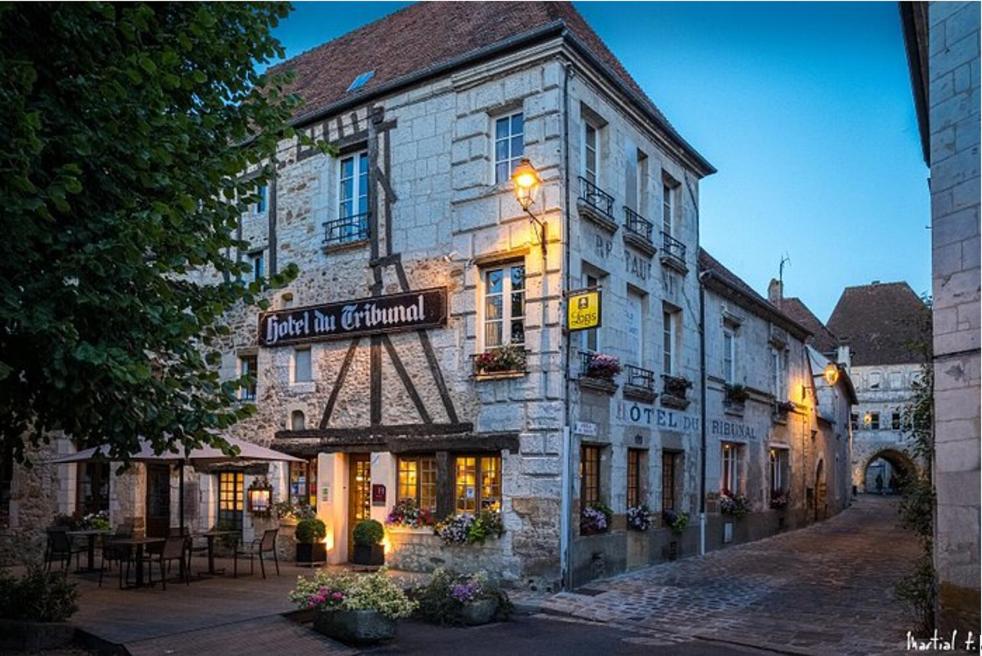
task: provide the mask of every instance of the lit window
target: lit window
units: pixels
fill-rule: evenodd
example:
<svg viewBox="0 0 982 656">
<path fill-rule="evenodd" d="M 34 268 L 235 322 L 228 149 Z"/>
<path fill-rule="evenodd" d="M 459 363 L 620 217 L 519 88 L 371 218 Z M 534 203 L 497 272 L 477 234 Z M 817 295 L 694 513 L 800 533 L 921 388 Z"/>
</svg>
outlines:
<svg viewBox="0 0 982 656">
<path fill-rule="evenodd" d="M 583 155 L 584 163 L 584 177 L 590 184 L 597 185 L 597 176 L 599 156 L 598 139 L 598 129 L 587 121 L 584 125 L 584 151 Z"/>
<path fill-rule="evenodd" d="M 264 252 L 260 250 L 249 253 L 249 260 L 251 268 L 251 281 L 259 281 L 264 277 L 265 271 Z"/>
<path fill-rule="evenodd" d="M 600 447 L 587 445 L 581 446 L 580 470 L 581 506 L 585 507 L 600 501 Z"/>
<path fill-rule="evenodd" d="M 661 479 L 662 510 L 674 510 L 676 507 L 676 470 L 678 459 L 682 456 L 676 452 L 662 451 L 662 461 Z"/>
<path fill-rule="evenodd" d="M 411 457 L 399 457 L 398 462 L 398 476 L 397 501 L 408 498 L 414 500 L 418 508 L 429 511 L 432 515 L 436 513 L 437 466 L 435 456 L 413 456 Z"/>
<path fill-rule="evenodd" d="M 628 449 L 627 454 L 627 507 L 634 507 L 640 505 L 643 501 L 643 458 L 644 452 L 639 449 Z"/>
<path fill-rule="evenodd" d="M 248 355 L 239 357 L 239 372 L 240 376 L 250 376 L 250 380 L 240 387 L 239 396 L 241 400 L 256 400 L 258 367 L 256 355 Z"/>
<path fill-rule="evenodd" d="M 524 120 L 523 113 L 519 112 L 495 120 L 495 184 L 510 181 L 512 171 L 519 163 L 524 154 Z"/>
<path fill-rule="evenodd" d="M 770 489 L 772 498 L 784 493 L 787 489 L 788 452 L 783 449 L 770 449 L 769 455 L 770 473 Z"/>
<path fill-rule="evenodd" d="M 455 507 L 458 512 L 473 513 L 483 510 L 499 510 L 501 501 L 501 456 L 456 456 L 455 461 Z"/>
<path fill-rule="evenodd" d="M 338 210 L 337 220 L 327 222 L 326 242 L 330 245 L 344 244 L 368 239 L 369 186 L 368 163 L 367 151 L 341 157 L 338 168 L 339 174 Z"/>
<path fill-rule="evenodd" d="M 244 492 L 244 474 L 240 472 L 227 472 L 219 472 L 219 481 L 218 494 L 219 498 L 218 515 L 218 526 L 225 530 L 242 530 Z"/>
<path fill-rule="evenodd" d="M 484 348 L 488 349 L 510 344 L 524 344 L 525 290 L 525 264 L 515 264 L 498 268 L 486 270 L 484 274 Z"/>
<path fill-rule="evenodd" d="M 295 504 L 308 505 L 312 508 L 316 508 L 317 494 L 317 459 L 314 458 L 307 462 L 289 462 L 289 476 L 290 480 L 289 491 L 290 501 Z"/>
<path fill-rule="evenodd" d="M 294 352 L 294 382 L 308 382 L 312 380 L 311 348 L 307 347 L 305 348 L 297 348 Z"/>
<path fill-rule="evenodd" d="M 870 430 L 879 430 L 880 426 L 880 414 L 877 412 L 869 412 L 868 415 L 868 426 Z"/>
<path fill-rule="evenodd" d="M 730 495 L 739 494 L 741 487 L 739 475 L 740 473 L 739 469 L 742 446 L 738 444 L 730 443 L 723 443 L 722 448 L 720 489 L 722 493 Z"/>
</svg>

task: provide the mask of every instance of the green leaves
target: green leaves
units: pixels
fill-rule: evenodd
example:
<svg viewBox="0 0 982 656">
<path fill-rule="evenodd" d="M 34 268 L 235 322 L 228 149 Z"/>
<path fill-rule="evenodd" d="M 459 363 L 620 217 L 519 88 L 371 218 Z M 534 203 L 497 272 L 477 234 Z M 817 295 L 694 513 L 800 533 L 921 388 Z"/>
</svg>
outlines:
<svg viewBox="0 0 982 656">
<path fill-rule="evenodd" d="M 254 65 L 283 51 L 269 30 L 289 10 L 283 3 L 135 3 L 25 3 L 0 5 L 0 199 L 2 203 L 0 253 L 0 438 L 18 454 L 26 441 L 43 440 L 51 429 L 62 429 L 82 444 L 113 443 L 123 454 L 140 435 L 162 446 L 176 441 L 192 444 L 214 441 L 217 432 L 250 415 L 255 408 L 235 401 L 236 383 L 219 378 L 219 360 L 205 344 L 227 339 L 226 316 L 247 303 L 263 303 L 269 289 L 295 276 L 295 267 L 253 287 L 239 280 L 235 233 L 246 198 L 255 184 L 267 182 L 272 166 L 248 183 L 240 177 L 248 164 L 273 162 L 277 143 L 292 132 L 287 124 L 297 100 L 256 89 Z"/>
</svg>

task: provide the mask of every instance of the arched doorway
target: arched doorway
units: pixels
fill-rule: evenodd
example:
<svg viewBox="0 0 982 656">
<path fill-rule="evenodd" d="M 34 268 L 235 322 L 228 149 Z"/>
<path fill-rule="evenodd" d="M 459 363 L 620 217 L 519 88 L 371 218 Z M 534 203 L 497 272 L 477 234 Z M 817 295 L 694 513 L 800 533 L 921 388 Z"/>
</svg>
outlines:
<svg viewBox="0 0 982 656">
<path fill-rule="evenodd" d="M 865 463 L 861 491 L 870 494 L 895 494 L 900 492 L 904 480 L 917 472 L 916 467 L 909 457 L 901 451 L 894 449 L 883 449 L 870 456 Z"/>
<path fill-rule="evenodd" d="M 816 470 L 815 481 L 815 488 L 814 521 L 819 521 L 824 519 L 828 516 L 827 501 L 827 484 L 824 469 L 824 460 L 819 460 Z"/>
</svg>

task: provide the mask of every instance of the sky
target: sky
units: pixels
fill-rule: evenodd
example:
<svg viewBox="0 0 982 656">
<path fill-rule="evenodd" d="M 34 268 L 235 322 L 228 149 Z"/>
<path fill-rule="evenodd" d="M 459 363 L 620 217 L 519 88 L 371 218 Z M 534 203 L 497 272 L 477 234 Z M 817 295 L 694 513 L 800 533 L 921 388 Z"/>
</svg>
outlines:
<svg viewBox="0 0 982 656">
<path fill-rule="evenodd" d="M 821 320 L 826 321 L 845 286 L 906 280 L 917 294 L 930 291 L 930 213 L 926 166 L 923 162 L 897 6 L 894 2 L 846 3 L 577 2 L 577 8 L 678 131 L 719 171 L 700 182 L 700 244 L 764 296 L 770 279 L 777 277 L 782 256 L 790 259 L 784 270 L 785 296 L 799 296 Z M 289 58 L 403 7 L 406 3 L 296 3 L 294 12 L 275 29 Z"/>
</svg>

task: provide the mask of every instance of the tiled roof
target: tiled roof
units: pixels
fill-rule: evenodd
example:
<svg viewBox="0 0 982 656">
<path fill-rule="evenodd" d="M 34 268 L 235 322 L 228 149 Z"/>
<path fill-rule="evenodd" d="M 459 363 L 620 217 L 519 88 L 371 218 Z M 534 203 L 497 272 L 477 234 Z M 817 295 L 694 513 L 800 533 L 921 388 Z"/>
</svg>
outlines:
<svg viewBox="0 0 982 656">
<path fill-rule="evenodd" d="M 836 337 L 811 311 L 799 298 L 795 297 L 781 299 L 775 303 L 783 313 L 796 322 L 809 330 L 813 336 L 808 341 L 815 349 L 824 354 L 836 353 L 838 342 Z"/>
<path fill-rule="evenodd" d="M 851 364 L 860 366 L 911 363 L 919 362 L 923 357 L 917 350 L 917 343 L 926 341 L 930 342 L 930 311 L 906 282 L 879 283 L 845 288 L 828 321 L 828 328 L 851 348 Z"/>
<path fill-rule="evenodd" d="M 748 299 L 767 318 L 784 324 L 786 328 L 796 329 L 799 334 L 807 336 L 810 332 L 807 328 L 759 294 L 748 284 L 713 257 L 704 248 L 699 248 L 698 267 L 701 272 L 708 271 L 715 278 L 728 287 L 735 290 Z"/>
<path fill-rule="evenodd" d="M 365 98 L 415 76 L 442 69 L 457 60 L 543 31 L 556 36 L 566 30 L 651 112 L 677 142 L 712 173 L 713 168 L 678 134 L 614 55 L 569 2 L 421 2 L 348 33 L 274 67 L 276 71 L 293 70 L 297 79 L 287 88 L 301 97 L 303 104 L 298 113 L 300 121 L 346 99 Z M 374 70 L 372 78 L 356 91 L 348 92 L 348 88 L 358 75 Z"/>
</svg>

